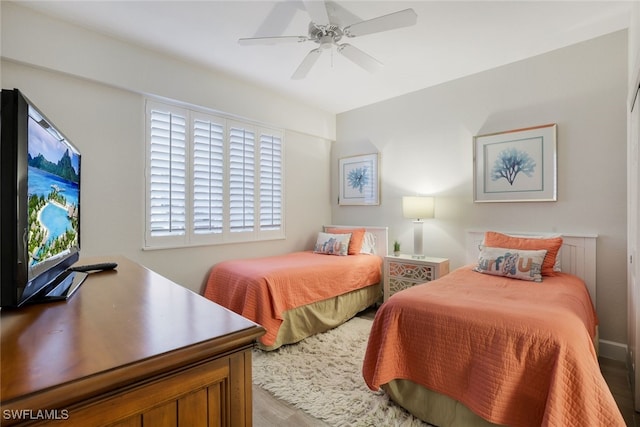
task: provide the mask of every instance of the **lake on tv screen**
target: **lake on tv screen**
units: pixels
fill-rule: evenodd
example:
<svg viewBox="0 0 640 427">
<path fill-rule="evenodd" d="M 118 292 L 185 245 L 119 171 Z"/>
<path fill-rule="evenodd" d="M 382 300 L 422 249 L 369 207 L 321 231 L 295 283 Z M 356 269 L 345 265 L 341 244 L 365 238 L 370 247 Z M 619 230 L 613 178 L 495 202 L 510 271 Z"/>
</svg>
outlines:
<svg viewBox="0 0 640 427">
<path fill-rule="evenodd" d="M 28 167 L 29 219 L 29 237 L 28 247 L 31 267 L 44 260 L 61 253 L 73 247 L 78 245 L 78 224 L 79 218 L 78 214 L 79 184 L 33 166 Z"/>
</svg>

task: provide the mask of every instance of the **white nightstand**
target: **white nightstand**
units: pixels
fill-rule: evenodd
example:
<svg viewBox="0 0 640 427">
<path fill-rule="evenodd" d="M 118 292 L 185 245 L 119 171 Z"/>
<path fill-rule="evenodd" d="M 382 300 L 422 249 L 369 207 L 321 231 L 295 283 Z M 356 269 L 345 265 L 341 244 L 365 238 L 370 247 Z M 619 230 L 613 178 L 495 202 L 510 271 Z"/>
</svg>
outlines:
<svg viewBox="0 0 640 427">
<path fill-rule="evenodd" d="M 386 256 L 384 260 L 384 301 L 397 292 L 413 286 L 437 279 L 449 273 L 449 260 L 444 258 L 425 257 L 420 259 L 414 258 L 410 255 L 402 254 L 398 256 Z"/>
</svg>

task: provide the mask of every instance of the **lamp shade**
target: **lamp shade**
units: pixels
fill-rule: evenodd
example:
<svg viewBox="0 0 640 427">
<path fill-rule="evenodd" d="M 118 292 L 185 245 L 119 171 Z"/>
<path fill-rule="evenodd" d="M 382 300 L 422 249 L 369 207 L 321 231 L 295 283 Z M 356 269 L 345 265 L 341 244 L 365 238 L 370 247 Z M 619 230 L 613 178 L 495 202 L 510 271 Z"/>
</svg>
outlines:
<svg viewBox="0 0 640 427">
<path fill-rule="evenodd" d="M 434 218 L 434 197 L 410 196 L 405 196 L 403 199 L 403 215 L 405 218 L 418 219 Z"/>
</svg>

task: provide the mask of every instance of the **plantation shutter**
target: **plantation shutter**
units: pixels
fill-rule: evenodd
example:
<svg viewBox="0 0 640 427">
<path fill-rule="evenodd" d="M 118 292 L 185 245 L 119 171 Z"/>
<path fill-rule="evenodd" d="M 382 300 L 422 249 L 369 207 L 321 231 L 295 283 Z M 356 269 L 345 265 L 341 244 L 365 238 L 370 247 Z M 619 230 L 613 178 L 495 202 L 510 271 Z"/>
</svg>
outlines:
<svg viewBox="0 0 640 427">
<path fill-rule="evenodd" d="M 229 224 L 231 232 L 250 232 L 254 230 L 255 186 L 255 132 L 250 130 L 232 126 L 229 135 Z"/>
<path fill-rule="evenodd" d="M 146 135 L 147 153 L 145 167 L 146 179 L 145 249 L 153 249 L 278 239 L 285 238 L 284 191 L 284 139 L 282 131 L 208 110 L 190 108 L 165 102 L 146 100 Z"/>
<path fill-rule="evenodd" d="M 194 234 L 221 234 L 223 229 L 224 163 L 224 135 L 225 129 L 223 124 L 203 119 L 195 119 L 193 126 L 194 135 L 193 140 L 193 208 Z"/>
<path fill-rule="evenodd" d="M 165 111 L 150 110 L 149 194 L 149 229 L 151 236 L 165 236 L 184 235 L 186 231 L 186 120 L 185 116 Z"/>
<path fill-rule="evenodd" d="M 260 209 L 259 218 L 261 231 L 268 230 L 280 230 L 282 226 L 282 139 L 277 135 L 260 134 Z"/>
</svg>

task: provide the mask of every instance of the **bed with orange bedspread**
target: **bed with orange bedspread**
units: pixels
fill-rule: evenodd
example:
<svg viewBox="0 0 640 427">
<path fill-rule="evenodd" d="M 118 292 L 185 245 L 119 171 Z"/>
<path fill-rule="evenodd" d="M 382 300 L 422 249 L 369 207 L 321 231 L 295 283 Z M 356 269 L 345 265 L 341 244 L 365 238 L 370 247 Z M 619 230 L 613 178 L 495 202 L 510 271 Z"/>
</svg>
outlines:
<svg viewBox="0 0 640 427">
<path fill-rule="evenodd" d="M 378 301 L 381 294 L 381 276 L 382 256 L 374 254 L 354 254 L 346 256 L 335 256 L 304 251 L 260 258 L 224 261 L 212 267 L 204 293 L 205 297 L 263 326 L 267 332 L 258 340 L 264 350 L 272 350 L 286 344 L 298 341 L 308 336 L 337 326 Z M 376 229 L 381 238 L 377 246 L 386 252 L 386 228 L 380 228 Z"/>
<path fill-rule="evenodd" d="M 457 425 L 449 413 L 443 417 L 422 411 L 429 404 L 417 397 L 416 391 L 421 389 L 461 404 L 482 422 L 513 426 L 625 426 L 624 422 L 610 391 L 601 374 L 593 341 L 596 333 L 597 319 L 589 293 L 583 281 L 573 274 L 557 273 L 537 283 L 475 272 L 470 265 L 458 269 L 440 279 L 402 291 L 394 295 L 378 309 L 369 340 L 363 367 L 364 379 L 371 390 L 384 389 L 395 400 L 419 417 L 436 425 Z M 410 396 L 403 395 L 402 389 L 410 390 Z"/>
</svg>

